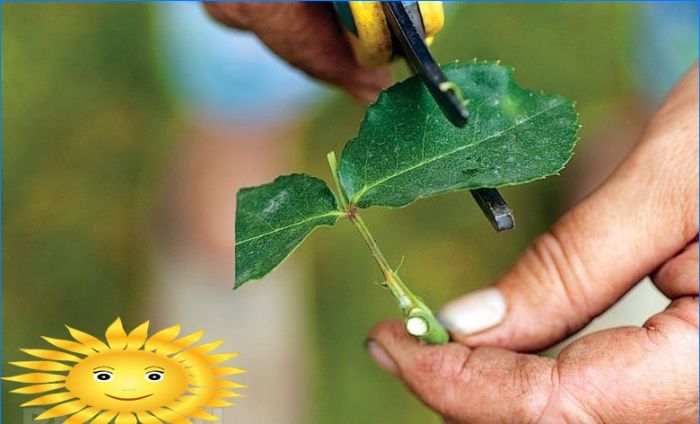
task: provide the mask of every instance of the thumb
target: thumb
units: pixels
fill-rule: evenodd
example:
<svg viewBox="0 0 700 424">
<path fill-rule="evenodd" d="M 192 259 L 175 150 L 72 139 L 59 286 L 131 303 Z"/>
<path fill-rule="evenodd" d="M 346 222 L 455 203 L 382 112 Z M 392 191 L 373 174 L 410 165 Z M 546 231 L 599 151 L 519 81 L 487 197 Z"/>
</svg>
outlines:
<svg viewBox="0 0 700 424">
<path fill-rule="evenodd" d="M 698 234 L 698 145 L 698 74 L 696 65 L 676 87 L 649 127 L 641 143 L 603 186 L 563 217 L 550 230 L 535 241 L 504 276 L 492 286 L 451 302 L 441 312 L 440 317 L 456 339 L 468 345 L 493 345 L 518 350 L 535 350 L 549 346 L 584 326 L 614 303 L 636 283 L 686 246 Z"/>
<path fill-rule="evenodd" d="M 673 301 L 666 310 L 652 317 L 641 327 L 624 327 L 597 332 L 581 338 L 566 347 L 556 359 L 491 347 L 470 348 L 462 344 L 425 345 L 406 333 L 400 321 L 382 322 L 371 331 L 366 348 L 379 366 L 393 373 L 428 406 L 440 414 L 450 423 L 650 423 L 688 423 L 696 421 L 698 412 L 697 359 L 698 302 L 695 296 L 685 296 Z"/>
</svg>

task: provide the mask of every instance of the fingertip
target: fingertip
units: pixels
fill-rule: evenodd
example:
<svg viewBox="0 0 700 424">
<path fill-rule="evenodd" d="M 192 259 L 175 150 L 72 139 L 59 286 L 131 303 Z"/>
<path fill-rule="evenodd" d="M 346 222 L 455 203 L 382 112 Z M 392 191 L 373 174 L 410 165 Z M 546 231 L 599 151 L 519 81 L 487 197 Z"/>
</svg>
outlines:
<svg viewBox="0 0 700 424">
<path fill-rule="evenodd" d="M 400 370 L 398 364 L 398 360 L 392 352 L 400 352 L 401 346 L 404 342 L 405 337 L 412 338 L 406 334 L 401 321 L 397 320 L 385 321 L 376 324 L 370 331 L 368 337 L 365 342 L 365 347 L 373 361 L 381 368 L 397 377 L 400 377 Z"/>
<path fill-rule="evenodd" d="M 368 341 L 375 341 L 387 348 L 395 346 L 402 346 L 408 343 L 417 342 L 415 338 L 411 336 L 405 331 L 403 323 L 401 320 L 390 320 L 381 322 L 375 325 L 370 332 L 368 337 Z"/>
<path fill-rule="evenodd" d="M 370 356 L 379 367 L 395 376 L 399 376 L 399 369 L 395 360 L 391 357 L 383 346 L 376 341 L 369 338 L 365 343 L 365 346 Z"/>
<path fill-rule="evenodd" d="M 348 93 L 360 102 L 370 104 L 377 100 L 380 90 L 369 88 L 358 88 L 356 89 L 345 89 Z"/>
<path fill-rule="evenodd" d="M 376 101 L 380 92 L 390 86 L 393 80 L 390 70 L 386 68 L 376 69 L 363 69 L 358 67 L 354 73 L 351 80 L 343 85 L 343 88 L 354 97 L 363 102 L 372 103 Z"/>
<path fill-rule="evenodd" d="M 410 361 L 415 357 L 427 346 L 424 342 L 407 333 L 402 320 L 391 320 L 378 323 L 370 332 L 365 344 L 373 358 L 380 366 L 398 376 L 406 363 Z M 396 368 L 389 366 L 384 366 L 388 362 L 383 360 L 384 354 L 390 358 L 396 364 Z M 380 348 L 383 352 L 379 352 Z"/>
</svg>

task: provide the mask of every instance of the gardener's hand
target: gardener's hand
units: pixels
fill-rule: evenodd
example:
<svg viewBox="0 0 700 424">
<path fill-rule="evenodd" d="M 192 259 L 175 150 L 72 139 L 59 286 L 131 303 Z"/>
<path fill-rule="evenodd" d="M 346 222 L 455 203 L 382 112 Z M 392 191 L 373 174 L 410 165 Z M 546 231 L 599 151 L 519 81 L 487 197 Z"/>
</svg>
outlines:
<svg viewBox="0 0 700 424">
<path fill-rule="evenodd" d="M 302 70 L 311 76 L 339 86 L 360 99 L 370 101 L 374 99 L 380 90 L 391 82 L 389 69 L 380 69 L 370 70 L 361 68 L 355 63 L 351 50 L 340 29 L 332 8 L 327 4 L 297 2 L 287 3 L 206 2 L 205 7 L 214 18 L 228 26 L 253 32 L 274 52 L 292 65 Z"/>
<path fill-rule="evenodd" d="M 604 184 L 533 243 L 511 269 L 491 287 L 450 302 L 440 315 L 458 342 L 440 346 L 425 346 L 408 335 L 399 321 L 379 324 L 371 333 L 368 348 L 378 364 L 403 380 L 418 397 L 452 423 L 665 423 L 696 422 L 698 412 L 698 72 L 697 65 L 681 80 L 651 123 L 640 144 Z M 624 327 L 594 333 L 572 343 L 553 359 L 515 352 L 540 350 L 564 339 L 607 309 L 647 274 L 671 301 L 667 309 L 651 318 L 641 327 Z"/>
</svg>

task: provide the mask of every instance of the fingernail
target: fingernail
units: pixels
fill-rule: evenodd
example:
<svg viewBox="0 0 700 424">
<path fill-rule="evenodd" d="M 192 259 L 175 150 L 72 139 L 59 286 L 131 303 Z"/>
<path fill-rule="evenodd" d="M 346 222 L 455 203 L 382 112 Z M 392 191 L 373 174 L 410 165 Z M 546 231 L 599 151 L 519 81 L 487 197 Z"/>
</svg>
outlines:
<svg viewBox="0 0 700 424">
<path fill-rule="evenodd" d="M 494 287 L 480 289 L 470 294 L 454 300 L 446 305 L 438 315 L 439 319 L 447 328 L 451 332 L 463 335 L 470 335 L 493 327 L 502 322 L 505 316 L 506 308 L 505 300 L 500 290 Z"/>
<path fill-rule="evenodd" d="M 374 340 L 368 340 L 366 343 L 366 347 L 371 357 L 379 367 L 395 375 L 398 375 L 398 367 L 396 363 L 389 355 L 383 347 Z"/>
</svg>

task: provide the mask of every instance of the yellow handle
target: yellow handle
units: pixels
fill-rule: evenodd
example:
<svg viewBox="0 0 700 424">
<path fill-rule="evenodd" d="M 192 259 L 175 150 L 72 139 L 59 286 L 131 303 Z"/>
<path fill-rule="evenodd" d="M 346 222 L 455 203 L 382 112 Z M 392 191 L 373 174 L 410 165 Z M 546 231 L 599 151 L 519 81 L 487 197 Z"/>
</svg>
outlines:
<svg viewBox="0 0 700 424">
<path fill-rule="evenodd" d="M 391 33 L 380 2 L 350 1 L 349 5 L 356 28 L 357 36 L 345 28 L 343 28 L 357 62 L 361 67 L 372 68 L 380 67 L 391 62 L 394 57 L 394 51 L 391 38 Z M 426 44 L 430 44 L 435 34 L 440 31 L 444 24 L 444 12 L 442 2 L 423 1 L 418 3 L 426 36 Z"/>
</svg>

